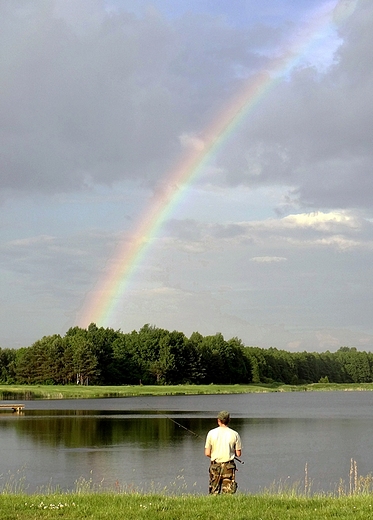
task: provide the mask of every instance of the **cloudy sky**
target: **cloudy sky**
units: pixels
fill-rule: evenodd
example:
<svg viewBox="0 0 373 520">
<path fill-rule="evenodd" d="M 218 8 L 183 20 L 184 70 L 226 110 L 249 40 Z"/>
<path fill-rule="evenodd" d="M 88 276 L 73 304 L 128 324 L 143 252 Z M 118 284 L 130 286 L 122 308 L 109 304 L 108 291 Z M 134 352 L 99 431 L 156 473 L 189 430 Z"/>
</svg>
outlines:
<svg viewBox="0 0 373 520">
<path fill-rule="evenodd" d="M 240 337 L 245 344 L 290 350 L 333 351 L 344 345 L 373 350 L 372 294 L 373 246 L 373 66 L 373 3 L 369 0 L 139 0 L 2 0 L 0 4 L 0 235 L 1 292 L 0 297 L 0 348 L 27 346 L 46 334 L 63 334 L 73 325 L 87 326 L 91 321 L 130 333 L 148 323 L 171 330 Z M 195 176 L 182 185 L 170 186 L 173 171 L 183 158 L 207 147 L 206 130 L 264 73 L 269 79 L 253 107 L 248 96 L 246 113 L 226 133 Z M 105 282 L 113 265 L 123 260 L 123 250 L 134 241 L 140 225 L 160 190 L 172 189 L 173 200 L 156 229 L 148 233 L 146 250 L 132 262 L 126 285 L 109 295 Z M 114 303 L 109 314 L 89 315 L 94 300 Z"/>
</svg>

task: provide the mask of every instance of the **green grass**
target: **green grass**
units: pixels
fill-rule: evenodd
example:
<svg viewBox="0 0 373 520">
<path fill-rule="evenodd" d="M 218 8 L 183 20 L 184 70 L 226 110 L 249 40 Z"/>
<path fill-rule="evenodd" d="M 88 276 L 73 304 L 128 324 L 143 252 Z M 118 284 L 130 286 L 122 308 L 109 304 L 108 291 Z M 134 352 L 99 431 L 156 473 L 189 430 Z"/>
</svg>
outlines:
<svg viewBox="0 0 373 520">
<path fill-rule="evenodd" d="M 148 386 L 144 385 L 130 386 L 90 386 L 68 385 L 0 385 L 0 399 L 8 398 L 15 399 L 65 399 L 119 397 L 175 395 L 198 395 L 221 394 L 235 394 L 269 392 L 319 391 L 341 390 L 348 391 L 373 391 L 373 383 L 351 384 L 327 384 L 321 383 L 305 385 L 284 385 L 279 383 L 265 384 L 236 385 L 182 385 Z"/>
<path fill-rule="evenodd" d="M 122 520 L 126 519 L 137 520 L 181 520 L 192 519 L 215 520 L 290 520 L 294 519 L 311 520 L 326 520 L 330 519 L 349 520 L 353 519 L 364 520 L 372 517 L 373 499 L 372 495 L 362 495 L 337 498 L 318 496 L 310 498 L 298 496 L 276 495 L 243 495 L 239 494 L 232 496 L 177 496 L 101 493 L 103 494 L 70 494 L 26 495 L 0 495 L 1 520 L 26 520 L 63 518 L 67 520 L 89 519 L 100 520 Z"/>
<path fill-rule="evenodd" d="M 61 399 L 74 398 L 90 398 L 119 397 L 177 395 L 197 395 L 220 394 L 236 394 L 256 392 L 262 392 L 279 391 L 280 385 L 212 385 L 150 385 L 116 386 L 91 386 L 69 385 L 0 385 L 0 394 L 9 397 L 13 394 L 19 396 L 23 395 L 27 398 Z"/>
<path fill-rule="evenodd" d="M 351 459 L 351 466 L 349 483 L 341 480 L 333 493 L 312 493 L 312 485 L 308 482 L 307 469 L 304 484 L 298 482 L 292 485 L 279 483 L 259 494 L 244 494 L 239 491 L 234 495 L 223 495 L 215 496 L 184 494 L 165 488 L 159 492 L 143 492 L 132 487 L 116 485 L 112 489 L 83 478 L 77 480 L 74 491 L 61 492 L 58 488 L 48 487 L 33 494 L 26 494 L 23 480 L 14 476 L 4 483 L 0 492 L 0 520 L 33 520 L 62 518 L 68 520 L 88 519 L 101 520 L 187 520 L 191 519 L 216 520 L 310 520 L 348 520 L 352 519 L 363 520 L 373 517 L 373 478 L 371 474 L 364 476 L 358 475 L 356 460 Z"/>
</svg>

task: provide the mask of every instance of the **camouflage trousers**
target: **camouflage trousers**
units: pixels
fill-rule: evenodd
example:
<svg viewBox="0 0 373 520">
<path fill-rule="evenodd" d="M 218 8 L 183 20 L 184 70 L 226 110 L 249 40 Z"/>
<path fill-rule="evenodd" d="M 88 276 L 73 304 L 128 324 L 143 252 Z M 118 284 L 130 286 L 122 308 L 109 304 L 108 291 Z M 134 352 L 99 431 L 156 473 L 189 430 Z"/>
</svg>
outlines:
<svg viewBox="0 0 373 520">
<path fill-rule="evenodd" d="M 209 469 L 209 494 L 232 494 L 236 492 L 237 488 L 237 484 L 235 480 L 236 464 L 232 461 L 221 463 L 211 462 Z"/>
</svg>

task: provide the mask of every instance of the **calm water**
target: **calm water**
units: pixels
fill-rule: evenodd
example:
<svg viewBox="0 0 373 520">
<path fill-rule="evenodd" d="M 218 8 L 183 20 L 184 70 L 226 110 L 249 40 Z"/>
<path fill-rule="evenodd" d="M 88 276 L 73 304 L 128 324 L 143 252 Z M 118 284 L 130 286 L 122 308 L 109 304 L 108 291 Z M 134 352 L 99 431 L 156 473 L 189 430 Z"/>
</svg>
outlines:
<svg viewBox="0 0 373 520">
<path fill-rule="evenodd" d="M 203 454 L 205 436 L 208 430 L 216 426 L 216 413 L 222 409 L 230 410 L 232 417 L 231 427 L 241 432 L 244 465 L 238 464 L 237 480 L 241 491 L 256 492 L 269 487 L 275 482 L 303 482 L 306 462 L 308 466 L 308 476 L 313 482 L 313 490 L 333 490 L 341 479 L 349 483 L 350 459 L 356 460 L 359 474 L 364 475 L 373 472 L 373 392 L 338 392 L 310 393 L 295 393 L 252 394 L 228 396 L 189 396 L 97 399 L 89 400 L 26 401 L 25 414 L 0 413 L 1 464 L 0 469 L 0 489 L 10 478 L 25 479 L 26 491 L 33 492 L 44 487 L 59 487 L 64 490 L 74 490 L 76 481 L 82 478 L 111 488 L 117 486 L 145 490 L 166 488 L 174 492 L 206 493 L 209 460 Z"/>
</svg>

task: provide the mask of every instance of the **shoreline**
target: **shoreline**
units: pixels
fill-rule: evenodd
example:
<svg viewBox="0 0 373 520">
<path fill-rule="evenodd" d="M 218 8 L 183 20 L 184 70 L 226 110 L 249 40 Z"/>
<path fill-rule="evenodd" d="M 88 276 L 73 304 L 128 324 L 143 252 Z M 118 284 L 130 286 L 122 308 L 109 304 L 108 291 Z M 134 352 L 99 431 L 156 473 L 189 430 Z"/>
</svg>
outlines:
<svg viewBox="0 0 373 520">
<path fill-rule="evenodd" d="M 5 401 L 17 399 L 23 400 L 44 399 L 84 399 L 153 396 L 223 395 L 255 393 L 322 391 L 373 391 L 373 383 L 353 383 L 349 384 L 317 383 L 301 385 L 286 385 L 279 383 L 263 384 L 233 385 L 180 385 L 148 386 L 144 385 L 128 386 L 107 386 L 55 385 L 0 385 L 0 399 Z"/>
</svg>

